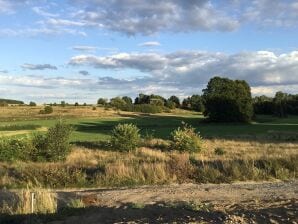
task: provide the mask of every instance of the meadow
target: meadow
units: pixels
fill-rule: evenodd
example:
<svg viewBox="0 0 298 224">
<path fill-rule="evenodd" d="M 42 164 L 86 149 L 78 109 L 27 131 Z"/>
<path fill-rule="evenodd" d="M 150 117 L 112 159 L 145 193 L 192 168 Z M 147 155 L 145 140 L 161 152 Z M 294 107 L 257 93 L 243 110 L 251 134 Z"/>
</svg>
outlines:
<svg viewBox="0 0 298 224">
<path fill-rule="evenodd" d="M 169 113 L 153 114 L 146 114 L 127 112 L 99 107 L 95 109 L 91 106 L 71 107 L 73 106 L 55 107 L 53 114 L 47 115 L 38 113 L 42 107 L 28 107 L 22 106 L 1 108 L 4 112 L 0 114 L 0 136 L 21 138 L 25 136 L 32 136 L 38 132 L 44 133 L 59 120 L 63 120 L 74 127 L 74 131 L 71 136 L 72 151 L 67 157 L 65 161 L 51 162 L 38 162 L 26 161 L 0 162 L 0 189 L 33 189 L 38 192 L 44 189 L 101 188 L 132 187 L 146 185 L 155 185 L 191 183 L 230 183 L 242 181 L 265 181 L 288 180 L 296 179 L 298 172 L 298 116 L 290 116 L 282 119 L 270 116 L 257 116 L 254 122 L 249 124 L 231 123 L 207 123 L 202 114 L 183 110 L 174 110 Z M 107 146 L 110 138 L 111 130 L 119 123 L 132 123 L 140 127 L 142 140 L 136 151 L 122 152 Z M 171 140 L 170 135 L 173 130 L 180 126 L 183 121 L 192 126 L 199 132 L 203 139 L 201 152 L 194 153 L 170 151 Z M 0 213 L 22 214 L 30 212 L 19 203 L 17 207 L 0 206 Z M 44 208 L 41 213 L 48 212 L 49 208 Z"/>
<path fill-rule="evenodd" d="M 25 135 L 33 133 L 37 131 L 43 131 L 54 125 L 57 120 L 62 119 L 73 126 L 75 130 L 71 137 L 71 142 L 87 141 L 91 142 L 104 140 L 108 140 L 110 131 L 119 123 L 133 123 L 139 127 L 143 136 L 149 135 L 156 138 L 168 139 L 172 131 L 184 122 L 189 124 L 195 128 L 205 138 L 234 139 L 257 139 L 278 138 L 291 140 L 296 137 L 298 130 L 298 116 L 290 116 L 286 118 L 278 118 L 266 115 L 260 115 L 256 117 L 255 121 L 249 124 L 232 123 L 206 123 L 202 114 L 194 112 L 181 110 L 175 110 L 171 113 L 151 114 L 146 114 L 118 111 L 110 109 L 98 108 L 94 111 L 91 106 L 79 107 L 69 107 L 54 107 L 54 113 L 49 115 L 42 115 L 37 113 L 42 107 L 15 107 L 7 108 L 0 116 L 0 136 L 10 135 Z"/>
</svg>

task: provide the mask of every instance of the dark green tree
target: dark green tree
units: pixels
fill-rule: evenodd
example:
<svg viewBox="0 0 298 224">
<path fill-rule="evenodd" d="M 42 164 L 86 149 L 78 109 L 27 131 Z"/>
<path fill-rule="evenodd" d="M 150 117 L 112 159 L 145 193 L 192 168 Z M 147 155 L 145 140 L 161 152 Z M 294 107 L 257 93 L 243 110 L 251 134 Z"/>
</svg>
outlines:
<svg viewBox="0 0 298 224">
<path fill-rule="evenodd" d="M 174 96 L 169 97 L 168 101 L 170 101 L 174 103 L 176 108 L 179 108 L 180 106 L 180 101 L 178 97 L 173 95 Z"/>
<path fill-rule="evenodd" d="M 227 78 L 215 77 L 208 82 L 207 88 L 203 90 L 203 100 L 205 108 L 204 113 L 205 116 L 208 116 L 209 120 L 217 122 L 247 122 L 251 121 L 253 114 L 252 96 L 251 95 L 250 87 L 245 81 L 241 80 L 231 80 Z"/>
<path fill-rule="evenodd" d="M 97 104 L 102 105 L 106 105 L 107 103 L 107 99 L 101 98 L 100 97 L 97 101 Z"/>
<path fill-rule="evenodd" d="M 202 98 L 200 95 L 192 95 L 190 98 L 190 105 L 192 110 L 199 112 L 203 112 L 204 110 L 204 106 Z"/>
<path fill-rule="evenodd" d="M 287 117 L 287 106 L 288 94 L 284 93 L 280 91 L 278 93 L 277 91 L 273 100 L 274 106 L 274 114 L 279 117 Z"/>
<path fill-rule="evenodd" d="M 128 97 L 129 96 L 124 96 L 123 98 L 122 96 L 122 101 L 123 99 L 126 103 L 127 104 L 132 104 L 132 98 Z"/>
</svg>

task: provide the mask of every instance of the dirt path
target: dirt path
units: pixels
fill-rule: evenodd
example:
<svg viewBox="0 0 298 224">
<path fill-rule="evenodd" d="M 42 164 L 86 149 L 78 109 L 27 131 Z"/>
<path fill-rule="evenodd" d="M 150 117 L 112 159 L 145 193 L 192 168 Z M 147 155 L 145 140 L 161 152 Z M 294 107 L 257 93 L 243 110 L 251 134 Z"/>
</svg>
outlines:
<svg viewBox="0 0 298 224">
<path fill-rule="evenodd" d="M 57 192 L 60 199 L 68 200 L 71 198 L 80 198 L 85 204 L 95 206 L 94 208 L 89 209 L 77 216 L 69 217 L 62 221 L 51 222 L 54 224 L 71 223 L 181 223 L 298 223 L 298 180 L 289 182 L 259 183 L 209 184 L 188 184 L 164 186 L 149 186 L 130 189 L 104 190 L 62 191 Z"/>
</svg>

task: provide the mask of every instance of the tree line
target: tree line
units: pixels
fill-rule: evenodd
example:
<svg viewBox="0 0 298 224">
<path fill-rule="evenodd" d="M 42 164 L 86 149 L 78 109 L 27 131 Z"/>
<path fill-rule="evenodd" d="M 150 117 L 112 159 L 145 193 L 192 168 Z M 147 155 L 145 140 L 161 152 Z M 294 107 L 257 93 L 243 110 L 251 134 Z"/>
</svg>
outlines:
<svg viewBox="0 0 298 224">
<path fill-rule="evenodd" d="M 243 80 L 232 80 L 227 78 L 215 77 L 210 79 L 202 95 L 193 95 L 184 99 L 181 102 L 178 97 L 174 95 L 166 99 L 162 96 L 153 94 L 149 95 L 140 93 L 134 100 L 130 97 L 126 96 L 112 98 L 108 103 L 108 100 L 103 98 L 98 99 L 97 104 L 116 108 L 120 110 L 152 113 L 156 113 L 177 108 L 202 112 L 210 121 L 221 122 L 249 122 L 258 114 L 266 114 L 280 117 L 284 117 L 288 114 L 298 115 L 298 95 L 293 95 L 280 92 L 275 93 L 275 97 L 259 96 L 252 98 L 251 91 L 249 84 Z"/>
</svg>

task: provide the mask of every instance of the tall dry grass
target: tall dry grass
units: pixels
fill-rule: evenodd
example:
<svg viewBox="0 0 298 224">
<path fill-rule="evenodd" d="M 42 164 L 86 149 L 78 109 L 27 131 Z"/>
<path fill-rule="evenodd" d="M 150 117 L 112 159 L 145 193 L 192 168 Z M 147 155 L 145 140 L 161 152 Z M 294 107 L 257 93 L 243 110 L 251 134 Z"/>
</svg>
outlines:
<svg viewBox="0 0 298 224">
<path fill-rule="evenodd" d="M 0 163 L 0 186 L 11 188 L 25 188 L 29 183 L 32 187 L 65 188 L 90 187 L 105 187 L 128 186 L 151 184 L 184 183 L 187 182 L 211 182 L 215 183 L 248 180 L 288 179 L 297 177 L 298 172 L 298 144 L 290 143 L 285 144 L 277 143 L 250 141 L 244 141 L 222 140 L 214 139 L 216 140 L 205 140 L 202 152 L 190 154 L 171 151 L 166 151 L 168 142 L 160 140 L 151 140 L 142 147 L 133 152 L 124 152 L 106 151 L 102 149 L 90 149 L 79 147 L 75 147 L 65 162 L 47 163 L 24 163 L 20 162 L 11 164 L 5 163 Z M 222 155 L 215 154 L 215 149 L 219 147 L 226 152 Z M 157 144 L 159 148 L 154 148 Z"/>
</svg>

